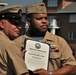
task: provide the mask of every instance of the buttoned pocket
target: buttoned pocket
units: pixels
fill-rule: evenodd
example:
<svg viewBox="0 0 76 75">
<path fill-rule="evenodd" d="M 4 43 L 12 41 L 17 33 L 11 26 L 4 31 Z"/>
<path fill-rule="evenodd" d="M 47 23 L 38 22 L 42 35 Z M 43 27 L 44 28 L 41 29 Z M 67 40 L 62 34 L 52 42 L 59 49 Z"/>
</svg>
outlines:
<svg viewBox="0 0 76 75">
<path fill-rule="evenodd" d="M 54 71 L 55 70 L 56 70 L 60 68 L 61 66 L 61 57 L 59 52 L 50 52 L 49 64 L 50 64 Z M 49 67 L 50 69 L 50 66 Z"/>
<path fill-rule="evenodd" d="M 50 59 L 60 59 L 60 53 L 58 52 L 50 52 Z"/>
</svg>

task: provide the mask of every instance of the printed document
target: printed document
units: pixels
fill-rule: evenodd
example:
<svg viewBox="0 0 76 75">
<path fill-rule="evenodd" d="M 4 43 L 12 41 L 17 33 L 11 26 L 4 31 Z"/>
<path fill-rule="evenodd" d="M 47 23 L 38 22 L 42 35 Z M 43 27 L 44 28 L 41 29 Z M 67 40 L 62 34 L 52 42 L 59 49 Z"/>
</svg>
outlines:
<svg viewBox="0 0 76 75">
<path fill-rule="evenodd" d="M 38 69 L 42 68 L 46 70 L 47 70 L 48 66 L 49 54 L 49 45 L 44 43 L 39 42 L 31 40 L 27 40 L 26 43 L 26 49 L 25 47 L 26 51 L 25 56 L 25 61 L 26 65 L 29 70 L 34 71 L 36 69 Z"/>
</svg>

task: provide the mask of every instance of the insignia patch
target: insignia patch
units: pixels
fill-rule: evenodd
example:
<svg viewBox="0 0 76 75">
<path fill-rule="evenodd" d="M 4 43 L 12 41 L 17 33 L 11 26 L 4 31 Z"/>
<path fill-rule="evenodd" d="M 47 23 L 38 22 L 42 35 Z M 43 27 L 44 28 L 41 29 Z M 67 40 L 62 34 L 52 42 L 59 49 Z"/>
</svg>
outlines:
<svg viewBox="0 0 76 75">
<path fill-rule="evenodd" d="M 51 50 L 49 51 L 59 52 L 60 49 L 56 46 L 58 45 L 51 45 Z"/>
</svg>

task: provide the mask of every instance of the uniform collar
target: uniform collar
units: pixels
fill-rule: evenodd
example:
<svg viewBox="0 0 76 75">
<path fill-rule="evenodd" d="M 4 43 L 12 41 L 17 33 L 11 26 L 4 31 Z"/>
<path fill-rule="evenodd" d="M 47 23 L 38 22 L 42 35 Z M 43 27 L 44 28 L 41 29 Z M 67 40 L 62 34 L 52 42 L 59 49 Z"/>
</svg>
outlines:
<svg viewBox="0 0 76 75">
<path fill-rule="evenodd" d="M 52 38 L 53 33 L 52 35 L 51 33 L 47 31 L 43 39 L 42 38 L 42 42 L 51 41 L 49 42 L 54 42 L 54 40 Z M 51 34 L 51 38 L 50 36 Z"/>
<path fill-rule="evenodd" d="M 51 33 L 47 31 L 43 39 L 42 38 L 42 42 L 50 41 L 53 42 L 55 40 L 53 40 L 51 36 L 50 38 L 50 33 L 52 37 L 53 33 L 52 35 Z M 27 31 L 26 34 L 28 37 L 32 39 L 32 38 L 29 33 L 29 31 Z"/>
</svg>

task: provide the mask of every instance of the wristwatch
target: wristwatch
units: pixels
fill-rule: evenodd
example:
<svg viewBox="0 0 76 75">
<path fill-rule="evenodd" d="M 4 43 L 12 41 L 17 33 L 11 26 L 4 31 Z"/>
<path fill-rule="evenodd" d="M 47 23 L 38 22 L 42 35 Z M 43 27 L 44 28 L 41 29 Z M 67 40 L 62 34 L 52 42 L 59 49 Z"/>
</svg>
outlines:
<svg viewBox="0 0 76 75">
<path fill-rule="evenodd" d="M 52 72 L 50 72 L 50 75 L 52 75 Z"/>
</svg>

